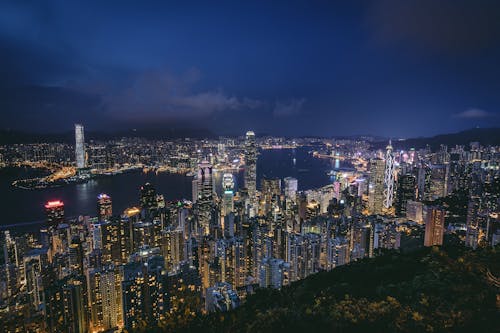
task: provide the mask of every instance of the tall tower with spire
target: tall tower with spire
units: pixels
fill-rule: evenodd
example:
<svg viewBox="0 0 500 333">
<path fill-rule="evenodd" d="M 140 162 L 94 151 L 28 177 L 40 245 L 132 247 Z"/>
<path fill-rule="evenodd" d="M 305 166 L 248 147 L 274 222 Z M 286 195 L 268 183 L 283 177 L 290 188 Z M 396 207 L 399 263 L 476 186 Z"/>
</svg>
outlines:
<svg viewBox="0 0 500 333">
<path fill-rule="evenodd" d="M 250 203 L 253 207 L 256 199 L 256 175 L 257 153 L 257 149 L 256 144 L 255 135 L 253 131 L 249 131 L 246 133 L 245 144 L 245 167 L 244 182 L 246 189 L 247 187 Z"/>
<path fill-rule="evenodd" d="M 393 203 L 394 185 L 394 167 L 395 169 L 394 161 L 393 148 L 390 139 L 389 143 L 386 149 L 385 167 L 384 178 L 384 200 L 383 202 L 384 208 L 388 209 L 392 207 Z"/>
</svg>

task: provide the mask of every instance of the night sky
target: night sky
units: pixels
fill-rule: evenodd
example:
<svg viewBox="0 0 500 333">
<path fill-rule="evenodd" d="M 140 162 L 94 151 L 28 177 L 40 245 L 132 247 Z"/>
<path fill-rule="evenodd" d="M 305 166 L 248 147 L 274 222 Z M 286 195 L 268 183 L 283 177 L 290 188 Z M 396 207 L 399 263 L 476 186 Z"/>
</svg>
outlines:
<svg viewBox="0 0 500 333">
<path fill-rule="evenodd" d="M 206 128 L 218 134 L 241 134 L 249 128 L 261 133 L 281 135 L 341 135 L 368 134 L 409 137 L 458 131 L 467 128 L 500 126 L 500 1 L 494 1 L 287 1 L 94 1 L 4 1 L 0 1 L 0 128 L 42 132 L 61 132 L 71 130 L 74 122 L 82 122 L 89 130 L 109 130 L 156 127 Z"/>
</svg>

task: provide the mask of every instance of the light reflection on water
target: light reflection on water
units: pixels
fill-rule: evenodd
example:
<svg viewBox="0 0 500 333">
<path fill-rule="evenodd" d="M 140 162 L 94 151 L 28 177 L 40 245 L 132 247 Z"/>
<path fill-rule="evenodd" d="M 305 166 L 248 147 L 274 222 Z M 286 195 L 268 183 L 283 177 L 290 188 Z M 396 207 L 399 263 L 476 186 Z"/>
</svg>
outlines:
<svg viewBox="0 0 500 333">
<path fill-rule="evenodd" d="M 112 197 L 114 213 L 118 213 L 131 206 L 136 205 L 139 199 L 139 189 L 142 184 L 149 182 L 153 184 L 159 193 L 163 194 L 166 200 L 191 199 L 192 178 L 177 174 L 132 172 L 94 180 L 81 184 L 71 184 L 63 187 L 38 190 L 23 190 L 12 188 L 9 183 L 21 176 L 25 176 L 26 170 L 9 169 L 0 169 L 0 207 L 2 214 L 0 225 L 4 225 L 42 220 L 44 219 L 43 204 L 50 200 L 59 199 L 65 202 L 65 211 L 67 216 L 88 215 L 96 215 L 96 196 L 101 193 L 107 193 Z M 323 186 L 332 182 L 331 177 L 326 173 L 332 168 L 350 166 L 341 160 L 319 159 L 313 158 L 308 152 L 308 148 L 296 148 L 298 149 L 266 150 L 260 152 L 257 167 L 257 187 L 260 188 L 260 181 L 263 177 L 272 178 L 283 178 L 289 176 L 297 178 L 299 190 L 303 190 Z M 220 194 L 223 172 L 216 172 L 214 176 L 214 183 L 216 191 Z M 243 185 L 243 170 L 234 173 L 236 190 Z"/>
</svg>

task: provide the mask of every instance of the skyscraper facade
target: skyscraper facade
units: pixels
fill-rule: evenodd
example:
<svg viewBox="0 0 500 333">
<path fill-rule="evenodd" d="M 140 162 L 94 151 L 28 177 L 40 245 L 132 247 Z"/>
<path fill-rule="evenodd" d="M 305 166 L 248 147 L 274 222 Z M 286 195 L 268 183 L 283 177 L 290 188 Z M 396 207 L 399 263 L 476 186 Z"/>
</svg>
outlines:
<svg viewBox="0 0 500 333">
<path fill-rule="evenodd" d="M 230 173 L 225 173 L 223 176 L 223 199 L 222 212 L 221 212 L 223 216 L 226 216 L 234 210 L 234 178 L 232 174 Z"/>
<path fill-rule="evenodd" d="M 56 200 L 58 201 L 49 201 L 45 206 L 46 217 L 47 225 L 52 227 L 56 227 L 59 224 L 64 222 L 64 204 L 62 201 Z"/>
<path fill-rule="evenodd" d="M 202 234 L 208 234 L 212 215 L 211 213 L 213 202 L 213 184 L 212 165 L 206 160 L 201 162 L 199 166 L 197 178 L 198 182 L 198 197 L 197 201 L 198 209 L 198 222 L 202 230 Z"/>
<path fill-rule="evenodd" d="M 76 166 L 79 170 L 86 167 L 85 148 L 84 130 L 84 126 L 80 124 L 75 124 L 75 154 Z"/>
<path fill-rule="evenodd" d="M 291 177 L 288 177 L 284 178 L 284 192 L 286 200 L 290 199 L 293 201 L 297 200 L 296 199 L 296 194 L 298 190 L 298 180 L 295 178 Z"/>
<path fill-rule="evenodd" d="M 445 210 L 439 207 L 435 206 L 425 206 L 424 209 L 426 211 L 425 230 L 424 246 L 430 246 L 441 245 L 443 244 L 444 224 L 445 214 Z"/>
<path fill-rule="evenodd" d="M 245 186 L 248 191 L 248 195 L 250 200 L 250 204 L 253 206 L 255 202 L 256 196 L 256 173 L 257 155 L 257 151 L 255 138 L 255 134 L 253 131 L 249 131 L 246 133 L 245 144 L 245 169 L 244 180 Z"/>
<path fill-rule="evenodd" d="M 416 190 L 416 178 L 411 174 L 405 174 L 400 176 L 398 180 L 398 184 L 396 204 L 396 214 L 399 216 L 404 216 L 406 213 L 407 209 L 406 209 L 408 201 L 415 200 Z"/>
<path fill-rule="evenodd" d="M 98 213 L 98 217 L 100 221 L 107 219 L 109 219 L 112 215 L 112 201 L 110 196 L 106 194 L 102 193 L 98 195 L 97 199 Z"/>
<path fill-rule="evenodd" d="M 384 160 L 378 158 L 370 160 L 370 166 L 369 197 L 368 207 L 370 212 L 373 214 L 381 214 L 383 209 L 384 195 L 384 178 L 385 164 Z"/>
<path fill-rule="evenodd" d="M 384 199 L 383 203 L 385 209 L 389 209 L 393 206 L 394 183 L 394 166 L 395 168 L 394 161 L 393 148 L 391 142 L 390 140 L 386 150 L 385 168 L 384 175 Z"/>
</svg>

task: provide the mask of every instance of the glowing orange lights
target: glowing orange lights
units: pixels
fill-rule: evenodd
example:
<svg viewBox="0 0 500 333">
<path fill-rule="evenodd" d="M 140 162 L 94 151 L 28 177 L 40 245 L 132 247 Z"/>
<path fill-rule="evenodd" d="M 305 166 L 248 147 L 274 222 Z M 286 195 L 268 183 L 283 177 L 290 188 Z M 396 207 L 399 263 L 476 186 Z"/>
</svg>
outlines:
<svg viewBox="0 0 500 333">
<path fill-rule="evenodd" d="M 125 214 L 129 217 L 131 217 L 139 213 L 140 213 L 140 209 L 135 207 L 131 207 L 133 208 L 129 208 L 125 210 Z"/>
<path fill-rule="evenodd" d="M 49 201 L 45 206 L 45 208 L 49 209 L 50 208 L 54 208 L 63 207 L 64 205 L 64 203 L 62 201 L 58 200 L 54 201 Z"/>
</svg>

